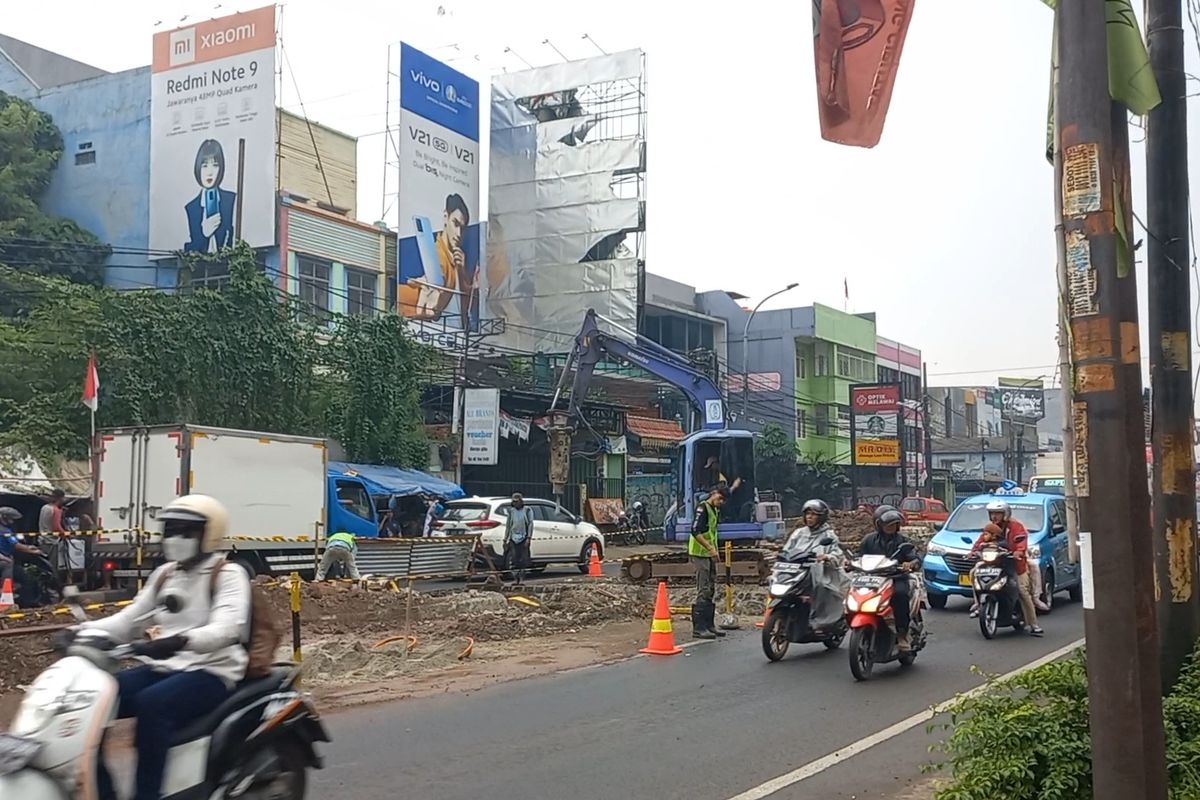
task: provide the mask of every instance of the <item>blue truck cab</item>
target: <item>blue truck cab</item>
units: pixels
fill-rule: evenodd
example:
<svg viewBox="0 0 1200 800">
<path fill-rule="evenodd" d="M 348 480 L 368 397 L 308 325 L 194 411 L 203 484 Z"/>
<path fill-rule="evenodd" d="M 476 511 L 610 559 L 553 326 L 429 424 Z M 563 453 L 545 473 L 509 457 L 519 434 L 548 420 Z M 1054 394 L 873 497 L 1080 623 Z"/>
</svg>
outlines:
<svg viewBox="0 0 1200 800">
<path fill-rule="evenodd" d="M 933 608 L 944 608 L 950 595 L 972 598 L 970 571 L 977 559 L 969 553 L 988 521 L 986 504 L 998 499 L 1006 500 L 1012 508 L 1013 518 L 1022 523 L 1029 532 L 1030 562 L 1036 560 L 1041 570 L 1043 591 L 1041 600 L 1052 606 L 1054 593 L 1068 590 L 1072 600 L 1080 600 L 1082 589 L 1079 565 L 1071 563 L 1068 556 L 1068 537 L 1065 499 L 1061 494 L 1027 493 L 1018 488 L 1001 488 L 992 493 L 972 496 L 958 505 L 942 529 L 929 542 L 923 562 L 923 568 L 929 602 Z"/>
</svg>

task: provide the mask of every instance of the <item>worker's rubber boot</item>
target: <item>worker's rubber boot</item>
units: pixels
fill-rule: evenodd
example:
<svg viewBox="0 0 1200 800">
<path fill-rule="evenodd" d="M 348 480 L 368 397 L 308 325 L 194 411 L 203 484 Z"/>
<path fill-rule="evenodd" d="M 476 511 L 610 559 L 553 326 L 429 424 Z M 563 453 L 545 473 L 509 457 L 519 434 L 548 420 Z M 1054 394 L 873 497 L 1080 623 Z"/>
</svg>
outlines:
<svg viewBox="0 0 1200 800">
<path fill-rule="evenodd" d="M 698 639 L 711 640 L 717 638 L 716 634 L 708 629 L 705 613 L 705 606 L 700 602 L 695 602 L 692 607 L 691 616 L 692 622 L 693 638 Z"/>
<path fill-rule="evenodd" d="M 724 638 L 727 634 L 718 628 L 715 623 L 715 616 L 716 610 L 715 603 L 710 601 L 706 605 L 705 617 L 708 630 L 714 634 L 717 638 Z"/>
</svg>

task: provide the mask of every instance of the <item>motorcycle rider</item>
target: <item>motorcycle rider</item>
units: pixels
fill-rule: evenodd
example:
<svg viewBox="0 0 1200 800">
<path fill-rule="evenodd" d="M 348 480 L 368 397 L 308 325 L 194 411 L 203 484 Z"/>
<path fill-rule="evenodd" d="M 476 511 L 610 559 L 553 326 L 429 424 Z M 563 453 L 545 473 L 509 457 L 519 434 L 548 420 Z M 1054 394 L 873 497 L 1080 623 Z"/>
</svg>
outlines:
<svg viewBox="0 0 1200 800">
<path fill-rule="evenodd" d="M 875 531 L 864 538 L 860 547 L 860 556 L 872 555 L 892 558 L 903 545 L 913 545 L 912 541 L 899 531 L 905 519 L 900 511 L 891 506 L 879 506 L 874 515 Z M 893 577 L 893 600 L 892 605 L 897 633 L 897 648 L 901 651 L 911 651 L 909 632 L 911 612 L 911 583 L 907 574 L 919 569 L 920 563 L 913 549 L 913 559 L 899 564 L 903 573 Z"/>
<path fill-rule="evenodd" d="M 1028 565 L 1028 531 L 1021 522 L 1012 518 L 1011 506 L 1004 500 L 996 499 L 987 504 L 986 509 L 991 525 L 999 530 L 999 537 L 992 533 L 992 538 L 1003 543 L 1004 547 L 1013 554 L 1013 566 L 1023 617 L 1031 635 L 1039 637 L 1044 635 L 1044 630 L 1038 625 L 1034 600 L 1031 570 L 1040 569 L 1038 565 Z M 981 535 L 971 551 L 975 553 L 983 545 L 986 533 Z"/>
<path fill-rule="evenodd" d="M 118 672 L 119 718 L 136 717 L 136 800 L 160 800 L 166 760 L 173 732 L 206 715 L 228 698 L 247 671 L 248 652 L 243 643 L 248 640 L 251 611 L 251 588 L 246 570 L 234 565 L 221 570 L 225 558 L 217 550 L 227 530 L 227 510 L 218 500 L 204 495 L 186 495 L 171 502 L 156 517 L 163 522 L 162 551 L 168 563 L 156 568 L 131 604 L 110 618 L 83 623 L 79 629 L 104 632 L 116 643 L 137 643 L 141 666 Z M 96 768 L 101 800 L 116 800 L 113 784 L 101 758 Z M 157 606 L 167 594 L 183 595 L 185 605 L 175 613 Z M 78 629 L 72 629 L 59 641 L 60 646 L 70 643 Z M 147 641 L 140 638 L 150 628 L 157 628 L 157 636 Z M 214 582 L 213 570 L 221 569 Z"/>
<path fill-rule="evenodd" d="M 13 507 L 0 507 L 0 583 L 5 578 L 11 578 L 18 588 L 27 585 L 28 579 L 24 571 L 17 562 L 17 552 L 39 557 L 45 557 L 44 553 L 36 547 L 22 543 L 15 534 L 12 526 L 24 516 Z"/>
<path fill-rule="evenodd" d="M 849 579 L 843 569 L 847 557 L 835 530 L 829 522 L 830 507 L 821 499 L 811 499 L 802 506 L 803 526 L 796 529 L 788 539 L 783 549 L 784 554 L 800 551 L 815 553 L 817 563 L 813 564 L 810 573 L 815 594 L 810 611 L 811 626 L 815 629 L 820 629 L 836 622 L 842 617 L 844 600 L 849 588 Z M 828 537 L 833 540 L 831 544 L 821 545 L 821 540 Z"/>
</svg>

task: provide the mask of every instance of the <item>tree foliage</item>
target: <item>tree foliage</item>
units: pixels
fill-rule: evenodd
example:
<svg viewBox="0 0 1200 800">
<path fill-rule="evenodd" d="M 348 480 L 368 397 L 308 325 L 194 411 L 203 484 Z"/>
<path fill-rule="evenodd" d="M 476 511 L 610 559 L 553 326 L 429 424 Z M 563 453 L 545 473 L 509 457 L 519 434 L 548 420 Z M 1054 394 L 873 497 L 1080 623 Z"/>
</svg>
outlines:
<svg viewBox="0 0 1200 800">
<path fill-rule="evenodd" d="M 768 423 L 763 428 L 755 446 L 757 480 L 760 488 L 774 491 L 780 499 L 785 516 L 795 516 L 807 499 L 820 498 L 835 505 L 843 490 L 849 485 L 843 469 L 826 458 L 813 456 L 802 458 L 795 440 L 777 423 Z"/>
<path fill-rule="evenodd" d="M 38 202 L 48 188 L 63 150 L 62 137 L 51 118 L 25 101 L 0 92 L 0 263 L 38 274 L 62 277 L 78 283 L 99 286 L 103 281 L 103 264 L 111 249 L 73 221 L 48 215 L 39 208 Z"/>
<path fill-rule="evenodd" d="M 422 467 L 426 457 L 419 400 L 430 352 L 406 334 L 403 320 L 392 316 L 367 321 L 344 317 L 315 328 L 263 273 L 251 249 L 241 246 L 227 252 L 230 281 L 220 293 L 205 289 L 175 293 L 155 291 L 114 292 L 0 267 L 0 289 L 7 288 L 34 299 L 27 310 L 0 319 L 0 445 L 15 445 L 40 457 L 82 457 L 87 451 L 88 413 L 79 400 L 88 352 L 96 351 L 101 380 L 100 407 L 96 420 L 99 427 L 185 423 L 337 438 L 354 460 Z"/>
<path fill-rule="evenodd" d="M 1086 655 L 1081 649 L 1071 657 L 1036 668 L 1004 681 L 993 681 L 985 692 L 958 700 L 948 712 L 949 720 L 938 726 L 949 735 L 936 749 L 946 759 L 930 768 L 949 771 L 952 780 L 936 794 L 936 800 L 989 800 L 1000 797 L 1016 800 L 1085 800 L 1092 797 L 1092 783 Z M 1200 796 L 1200 687 L 1200 654 L 1195 651 L 1170 694 L 1163 701 L 1170 800 L 1191 800 Z"/>
<path fill-rule="evenodd" d="M 324 427 L 330 436 L 339 440 L 353 461 L 424 466 L 428 460 L 427 444 L 421 428 L 423 420 L 419 403 L 434 358 L 430 351 L 406 334 L 404 320 L 393 314 L 370 319 L 347 318 L 338 327 L 332 339 L 321 354 L 324 367 L 322 379 L 325 386 Z"/>
</svg>

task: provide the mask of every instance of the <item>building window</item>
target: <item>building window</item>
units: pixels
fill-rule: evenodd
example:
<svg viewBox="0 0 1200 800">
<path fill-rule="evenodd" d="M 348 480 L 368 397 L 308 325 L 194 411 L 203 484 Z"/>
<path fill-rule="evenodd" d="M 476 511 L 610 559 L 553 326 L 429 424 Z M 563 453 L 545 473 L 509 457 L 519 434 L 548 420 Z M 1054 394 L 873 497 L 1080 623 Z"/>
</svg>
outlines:
<svg viewBox="0 0 1200 800">
<path fill-rule="evenodd" d="M 876 371 L 874 360 L 867 355 L 853 350 L 838 348 L 837 353 L 837 376 L 858 381 L 870 381 L 876 377 Z"/>
<path fill-rule="evenodd" d="M 197 261 L 192 268 L 190 283 L 192 288 L 200 288 L 220 291 L 227 287 L 229 282 L 229 272 L 228 263 L 223 260 L 215 260 L 211 261 Z"/>
<path fill-rule="evenodd" d="M 814 410 L 814 432 L 816 436 L 824 437 L 829 435 L 829 419 L 828 406 L 822 405 L 817 405 Z"/>
<path fill-rule="evenodd" d="M 357 270 L 346 269 L 347 311 L 351 316 L 374 316 L 376 310 L 376 291 L 377 277 L 375 273 Z"/>
<path fill-rule="evenodd" d="M 330 282 L 331 264 L 305 255 L 298 255 L 296 261 L 299 286 L 299 294 L 302 314 L 318 322 L 327 322 L 330 317 Z"/>
<path fill-rule="evenodd" d="M 807 368 L 806 359 L 804 356 L 797 354 L 795 367 L 796 371 L 796 376 L 798 380 L 807 380 Z"/>
<path fill-rule="evenodd" d="M 808 413 L 806 409 L 799 409 L 797 416 L 797 439 L 804 439 L 807 437 L 808 425 Z"/>
<path fill-rule="evenodd" d="M 96 152 L 92 150 L 85 151 L 76 153 L 74 157 L 75 165 L 78 166 L 96 164 Z"/>
<path fill-rule="evenodd" d="M 828 375 L 827 357 L 821 353 L 815 356 L 815 377 L 824 377 Z"/>
<path fill-rule="evenodd" d="M 837 421 L 837 435 L 840 437 L 849 438 L 851 434 L 851 414 L 849 406 L 836 405 Z"/>
</svg>

